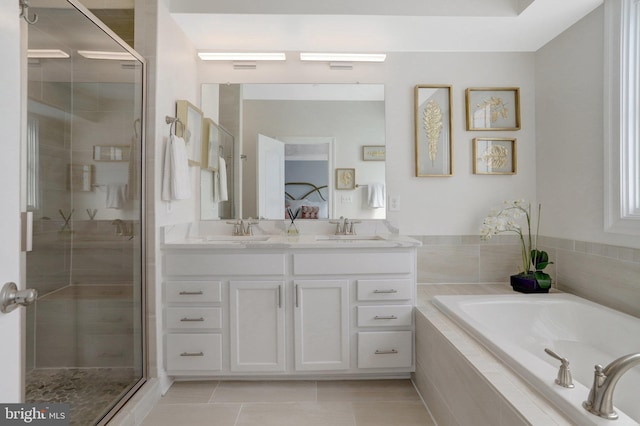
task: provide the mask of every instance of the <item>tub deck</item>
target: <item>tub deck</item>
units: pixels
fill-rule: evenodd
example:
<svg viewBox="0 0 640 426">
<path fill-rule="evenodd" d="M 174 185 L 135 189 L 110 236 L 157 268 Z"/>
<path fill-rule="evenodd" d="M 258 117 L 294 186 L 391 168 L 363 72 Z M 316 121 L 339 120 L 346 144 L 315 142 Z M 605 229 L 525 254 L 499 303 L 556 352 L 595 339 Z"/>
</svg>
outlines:
<svg viewBox="0 0 640 426">
<path fill-rule="evenodd" d="M 499 360 L 487 349 L 442 313 L 430 301 L 437 295 L 471 295 L 514 294 L 509 284 L 421 284 L 417 290 L 416 329 L 416 348 L 417 366 L 414 381 L 438 424 L 514 425 L 571 425 L 575 424 L 519 376 Z M 444 369 L 446 363 L 450 371 Z"/>
</svg>

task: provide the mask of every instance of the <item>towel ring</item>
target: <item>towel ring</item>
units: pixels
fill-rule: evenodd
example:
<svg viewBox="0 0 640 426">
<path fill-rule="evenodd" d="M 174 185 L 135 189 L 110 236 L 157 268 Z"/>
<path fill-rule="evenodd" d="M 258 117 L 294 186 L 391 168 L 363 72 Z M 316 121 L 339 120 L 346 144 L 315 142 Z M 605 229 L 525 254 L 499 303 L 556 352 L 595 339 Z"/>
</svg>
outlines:
<svg viewBox="0 0 640 426">
<path fill-rule="evenodd" d="M 177 137 L 177 123 L 181 124 L 182 126 L 182 132 L 180 133 L 184 134 L 185 130 L 185 126 L 184 124 L 179 118 L 175 117 L 166 116 L 165 119 L 166 123 L 171 125 L 170 126 L 169 131 L 170 135 L 176 135 Z"/>
</svg>

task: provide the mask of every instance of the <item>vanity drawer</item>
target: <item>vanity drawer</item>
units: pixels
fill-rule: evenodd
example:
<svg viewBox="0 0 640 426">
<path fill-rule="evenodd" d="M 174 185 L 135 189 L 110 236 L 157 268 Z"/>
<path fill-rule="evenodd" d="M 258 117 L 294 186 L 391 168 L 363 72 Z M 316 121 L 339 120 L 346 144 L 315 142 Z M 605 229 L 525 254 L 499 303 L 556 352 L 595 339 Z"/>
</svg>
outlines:
<svg viewBox="0 0 640 426">
<path fill-rule="evenodd" d="M 332 274 L 368 274 L 389 273 L 400 274 L 413 272 L 413 263 L 411 254 L 406 252 L 362 253 L 363 252 L 355 253 L 340 252 L 342 253 L 319 253 L 294 254 L 293 264 L 294 266 L 294 274 L 299 275 L 312 275 L 319 274 L 323 275 Z"/>
<path fill-rule="evenodd" d="M 192 302 L 201 303 L 213 303 L 221 301 L 221 281 L 182 281 L 180 282 L 166 282 L 165 287 L 166 299 L 168 303 Z"/>
<path fill-rule="evenodd" d="M 358 368 L 391 368 L 412 367 L 412 331 L 394 331 L 392 332 L 358 332 Z"/>
<path fill-rule="evenodd" d="M 412 319 L 413 305 L 386 305 L 384 306 L 357 306 L 357 325 L 360 327 L 385 327 L 408 326 L 412 326 Z"/>
<path fill-rule="evenodd" d="M 222 370 L 222 339 L 220 334 L 170 334 L 166 334 L 166 353 L 167 357 L 166 364 L 168 371 Z"/>
<path fill-rule="evenodd" d="M 357 300 L 362 301 L 378 301 L 401 300 L 411 300 L 413 297 L 413 287 L 411 279 L 382 279 L 378 280 L 357 280 Z"/>
<path fill-rule="evenodd" d="M 282 275 L 286 272 L 285 263 L 285 255 L 281 253 L 239 254 L 218 254 L 195 252 L 188 251 L 184 253 L 167 253 L 164 260 L 165 268 L 165 274 L 178 276 L 227 275 L 249 276 L 254 275 Z"/>
<path fill-rule="evenodd" d="M 222 308 L 192 308 L 170 307 L 165 309 L 166 317 L 166 327 L 169 329 L 220 329 L 222 326 Z"/>
</svg>

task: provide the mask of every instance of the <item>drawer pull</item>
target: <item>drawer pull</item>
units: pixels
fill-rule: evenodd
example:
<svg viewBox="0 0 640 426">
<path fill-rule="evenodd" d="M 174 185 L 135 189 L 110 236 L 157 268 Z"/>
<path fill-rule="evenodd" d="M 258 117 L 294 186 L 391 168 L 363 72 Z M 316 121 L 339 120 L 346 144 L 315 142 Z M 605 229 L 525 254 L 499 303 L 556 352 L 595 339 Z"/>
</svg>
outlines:
<svg viewBox="0 0 640 426">
<path fill-rule="evenodd" d="M 204 317 L 195 318 L 191 318 L 185 317 L 180 319 L 181 322 L 202 322 L 204 321 Z"/>
<path fill-rule="evenodd" d="M 394 315 L 384 316 L 379 316 L 377 315 L 373 318 L 376 320 L 393 320 L 398 319 L 398 317 Z"/>
<path fill-rule="evenodd" d="M 395 293 L 399 292 L 398 291 L 394 289 L 390 289 L 388 290 L 374 290 L 373 294 L 374 293 L 381 294 Z"/>
<path fill-rule="evenodd" d="M 181 291 L 180 290 L 179 295 L 203 295 L 203 291 Z"/>
<path fill-rule="evenodd" d="M 395 349 L 390 349 L 392 350 L 377 350 L 376 349 L 375 354 L 396 354 L 399 352 Z"/>
<path fill-rule="evenodd" d="M 192 353 L 188 352 L 184 352 L 179 355 L 182 357 L 200 357 L 204 356 L 204 353 L 202 352 Z"/>
</svg>

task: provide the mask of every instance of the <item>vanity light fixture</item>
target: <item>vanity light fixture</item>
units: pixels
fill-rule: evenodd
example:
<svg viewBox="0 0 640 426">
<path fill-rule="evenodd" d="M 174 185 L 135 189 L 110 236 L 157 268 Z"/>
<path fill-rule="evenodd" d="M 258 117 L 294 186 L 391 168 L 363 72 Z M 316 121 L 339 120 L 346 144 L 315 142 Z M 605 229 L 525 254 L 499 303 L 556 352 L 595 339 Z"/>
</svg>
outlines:
<svg viewBox="0 0 640 426">
<path fill-rule="evenodd" d="M 321 61 L 333 63 L 338 62 L 384 62 L 386 58 L 386 54 L 368 53 L 304 53 L 300 53 L 300 60 L 305 61 Z"/>
<path fill-rule="evenodd" d="M 136 59 L 131 54 L 127 52 L 115 51 L 96 51 L 82 50 L 78 50 L 78 54 L 88 59 L 111 60 L 119 60 L 123 61 Z"/>
<path fill-rule="evenodd" d="M 35 58 L 42 59 L 69 58 L 70 55 L 63 51 L 59 49 L 28 49 L 28 58 L 36 59 Z"/>
<path fill-rule="evenodd" d="M 197 52 L 201 60 L 230 61 L 283 61 L 287 59 L 285 53 L 273 52 L 249 53 L 219 52 Z"/>
</svg>

